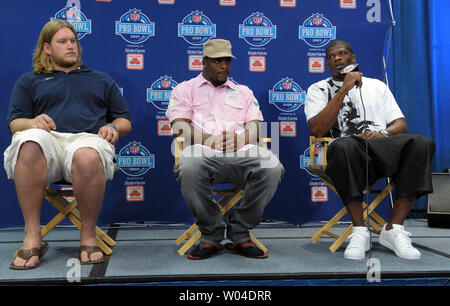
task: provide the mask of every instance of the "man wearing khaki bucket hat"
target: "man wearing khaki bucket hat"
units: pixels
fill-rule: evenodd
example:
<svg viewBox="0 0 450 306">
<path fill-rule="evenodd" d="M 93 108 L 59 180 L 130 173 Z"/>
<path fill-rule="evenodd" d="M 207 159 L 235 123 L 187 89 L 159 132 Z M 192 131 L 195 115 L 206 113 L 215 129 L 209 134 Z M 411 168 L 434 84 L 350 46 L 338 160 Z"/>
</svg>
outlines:
<svg viewBox="0 0 450 306">
<path fill-rule="evenodd" d="M 203 44 L 203 71 L 197 77 L 179 84 L 173 89 L 166 115 L 171 122 L 174 137 L 181 136 L 185 138 L 185 144 L 175 171 L 183 196 L 202 234 L 200 243 L 188 255 L 188 259 L 205 259 L 223 249 L 222 241 L 227 233 L 227 238 L 233 242 L 224 245 L 229 249 L 241 255 L 253 258 L 265 258 L 269 256 L 250 241 L 249 230 L 259 224 L 265 208 L 275 193 L 284 173 L 284 168 L 275 155 L 270 151 L 258 146 L 259 130 L 259 123 L 263 118 L 258 102 L 253 93 L 247 86 L 236 84 L 228 79 L 231 68 L 231 61 L 236 58 L 232 53 L 231 42 L 223 39 L 213 39 Z M 219 207 L 213 202 L 212 185 L 231 182 L 245 188 L 241 204 L 228 213 L 224 225 Z"/>
</svg>

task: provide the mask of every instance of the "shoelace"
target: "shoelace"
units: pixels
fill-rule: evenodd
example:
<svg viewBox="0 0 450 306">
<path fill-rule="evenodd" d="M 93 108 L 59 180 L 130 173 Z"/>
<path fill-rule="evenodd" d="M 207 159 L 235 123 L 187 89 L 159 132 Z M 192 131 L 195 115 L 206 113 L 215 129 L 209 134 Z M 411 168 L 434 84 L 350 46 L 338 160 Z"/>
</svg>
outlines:
<svg viewBox="0 0 450 306">
<path fill-rule="evenodd" d="M 353 232 L 349 237 L 351 239 L 349 247 L 354 247 L 354 244 L 364 244 L 365 242 L 366 237 L 361 233 L 357 232 Z M 355 237 L 355 239 L 352 238 Z"/>
<path fill-rule="evenodd" d="M 412 240 L 409 238 L 412 234 L 409 232 L 404 230 L 398 229 L 393 230 L 395 231 L 396 236 L 394 240 L 394 244 L 400 249 L 403 249 L 412 248 Z"/>
</svg>

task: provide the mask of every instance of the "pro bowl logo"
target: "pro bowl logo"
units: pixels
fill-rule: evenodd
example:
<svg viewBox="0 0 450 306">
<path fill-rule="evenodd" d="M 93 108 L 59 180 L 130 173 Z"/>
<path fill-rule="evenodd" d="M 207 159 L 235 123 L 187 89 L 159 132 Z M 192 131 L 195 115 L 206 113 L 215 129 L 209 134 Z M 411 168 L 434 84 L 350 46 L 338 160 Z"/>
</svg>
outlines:
<svg viewBox="0 0 450 306">
<path fill-rule="evenodd" d="M 165 75 L 166 76 L 162 76 L 151 85 L 151 88 L 147 88 L 147 102 L 151 103 L 158 109 L 164 111 L 167 109 L 169 102 L 171 94 L 173 88 L 179 84 L 171 78 L 173 77 Z"/>
<path fill-rule="evenodd" d="M 272 90 L 269 91 L 269 103 L 272 104 L 280 110 L 286 112 L 292 112 L 296 110 L 305 103 L 306 94 L 296 82 L 292 78 L 286 77 L 277 82 L 274 86 Z"/>
<path fill-rule="evenodd" d="M 78 40 L 80 40 L 88 34 L 92 34 L 92 25 L 91 20 L 87 19 L 87 18 L 81 11 L 81 5 L 79 0 L 68 0 L 65 7 L 57 12 L 52 19 L 62 19 L 68 21 L 74 28 L 77 33 Z"/>
<path fill-rule="evenodd" d="M 275 39 L 277 34 L 277 26 L 272 24 L 272 22 L 262 13 L 256 12 L 251 15 L 244 20 L 242 24 L 239 25 L 239 38 L 242 38 L 249 44 L 256 47 L 261 47 L 265 45 L 271 41 L 269 40 Z"/>
<path fill-rule="evenodd" d="M 178 24 L 178 37 L 182 37 L 186 42 L 192 45 L 201 45 L 210 39 L 216 37 L 216 25 L 212 23 L 212 21 L 201 11 L 196 10 L 190 13 L 190 14 L 183 18 L 182 22 Z"/>
<path fill-rule="evenodd" d="M 310 157 L 310 149 L 309 147 L 304 151 L 304 155 L 300 155 L 300 168 L 308 172 L 311 176 L 316 177 L 316 175 L 312 174 L 308 169 L 309 166 L 311 162 Z M 315 164 L 319 164 L 323 163 L 323 158 L 324 150 L 323 146 L 319 143 L 316 143 L 315 153 L 314 162 Z"/>
<path fill-rule="evenodd" d="M 323 17 L 323 14 L 316 13 L 311 16 L 304 21 L 303 25 L 299 25 L 299 39 L 303 40 L 310 46 L 314 48 L 319 48 L 324 46 L 332 40 L 336 39 L 336 29 L 327 18 Z"/>
<path fill-rule="evenodd" d="M 155 23 L 150 21 L 150 19 L 138 9 L 135 8 L 128 11 L 120 17 L 120 20 L 115 22 L 115 34 L 120 36 L 129 43 L 134 44 L 139 44 L 144 42 L 150 37 L 155 36 Z"/>
<path fill-rule="evenodd" d="M 155 159 L 154 154 L 151 154 L 148 149 L 141 145 L 141 142 L 133 141 L 121 149 L 116 156 L 116 160 L 118 168 L 127 175 L 132 176 L 141 176 L 147 172 L 151 168 L 155 168 Z"/>
</svg>

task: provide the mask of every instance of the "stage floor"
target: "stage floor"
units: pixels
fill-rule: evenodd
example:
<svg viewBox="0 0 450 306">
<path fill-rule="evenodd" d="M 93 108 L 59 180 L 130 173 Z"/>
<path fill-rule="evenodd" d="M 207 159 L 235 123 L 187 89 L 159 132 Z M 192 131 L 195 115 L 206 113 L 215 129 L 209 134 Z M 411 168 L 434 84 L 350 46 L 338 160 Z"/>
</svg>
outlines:
<svg viewBox="0 0 450 306">
<path fill-rule="evenodd" d="M 49 249 L 38 268 L 26 271 L 17 271 L 9 269 L 8 265 L 13 259 L 12 254 L 20 247 L 23 236 L 23 229 L 10 229 L 0 230 L 0 285 L 29 285 L 100 284 L 179 285 L 246 285 L 267 286 L 312 285 L 425 285 L 450 286 L 450 229 L 428 227 L 426 220 L 416 220 L 408 219 L 405 223 L 407 230 L 412 233 L 413 244 L 423 253 L 420 260 L 407 260 L 399 258 L 392 252 L 379 244 L 377 234 L 372 234 L 373 248 L 363 261 L 344 260 L 343 253 L 347 242 L 333 254 L 328 249 L 332 239 L 325 236 L 315 244 L 309 238 L 321 227 L 321 223 L 309 223 L 298 227 L 281 222 L 263 223 L 251 232 L 269 249 L 267 259 L 252 259 L 243 257 L 226 250 L 209 259 L 197 261 L 190 260 L 178 254 L 175 239 L 188 227 L 185 225 L 144 223 L 140 224 L 131 223 L 115 225 L 104 229 L 114 236 L 117 244 L 113 249 L 113 254 L 100 264 L 77 266 L 71 258 L 77 258 L 79 246 L 79 231 L 69 226 L 58 227 L 43 239 L 49 243 Z M 341 231 L 346 225 L 337 225 Z"/>
</svg>

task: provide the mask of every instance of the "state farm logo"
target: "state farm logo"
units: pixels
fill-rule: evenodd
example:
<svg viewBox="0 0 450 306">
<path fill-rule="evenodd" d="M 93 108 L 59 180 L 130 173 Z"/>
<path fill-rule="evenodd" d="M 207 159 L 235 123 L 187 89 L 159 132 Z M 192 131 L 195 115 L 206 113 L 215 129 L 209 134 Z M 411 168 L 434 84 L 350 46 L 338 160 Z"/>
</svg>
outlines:
<svg viewBox="0 0 450 306">
<path fill-rule="evenodd" d="M 158 4 L 167 4 L 171 5 L 175 4 L 175 0 L 158 0 Z"/>
<path fill-rule="evenodd" d="M 357 5 L 356 0 L 340 0 L 340 8 L 345 9 L 356 9 L 357 7 Z"/>
<path fill-rule="evenodd" d="M 296 7 L 296 0 L 280 0 L 280 7 Z"/>
<path fill-rule="evenodd" d="M 220 6 L 235 6 L 236 4 L 236 0 L 220 0 L 219 3 Z"/>
<path fill-rule="evenodd" d="M 308 60 L 308 69 L 310 73 L 323 73 L 325 70 L 325 58 L 323 57 L 309 57 Z"/>
<path fill-rule="evenodd" d="M 203 58 L 202 55 L 189 55 L 188 61 L 189 63 L 189 70 L 192 71 L 201 71 L 203 70 L 202 59 Z"/>
<path fill-rule="evenodd" d="M 170 121 L 168 120 L 158 120 L 157 125 L 158 123 L 158 136 L 172 136 L 173 134 L 171 128 Z"/>
<path fill-rule="evenodd" d="M 63 197 L 66 201 L 70 203 L 74 201 L 75 200 L 75 196 L 63 196 Z M 63 186 L 62 185 L 61 190 L 73 190 L 73 186 Z"/>
<path fill-rule="evenodd" d="M 325 186 L 312 186 L 311 189 L 311 201 L 314 202 L 324 202 L 328 201 L 328 188 Z"/>
<path fill-rule="evenodd" d="M 126 200 L 129 202 L 137 202 L 144 201 L 144 186 L 127 186 L 126 189 Z"/>
<path fill-rule="evenodd" d="M 266 57 L 264 56 L 250 56 L 249 59 L 249 70 L 253 72 L 264 72 L 266 69 Z"/>
<path fill-rule="evenodd" d="M 280 136 L 285 137 L 296 137 L 296 122 L 294 121 L 280 121 Z"/>
<path fill-rule="evenodd" d="M 126 68 L 130 70 L 142 70 L 144 67 L 144 58 L 143 54 L 129 53 L 126 56 L 126 61 L 127 63 Z"/>
</svg>

